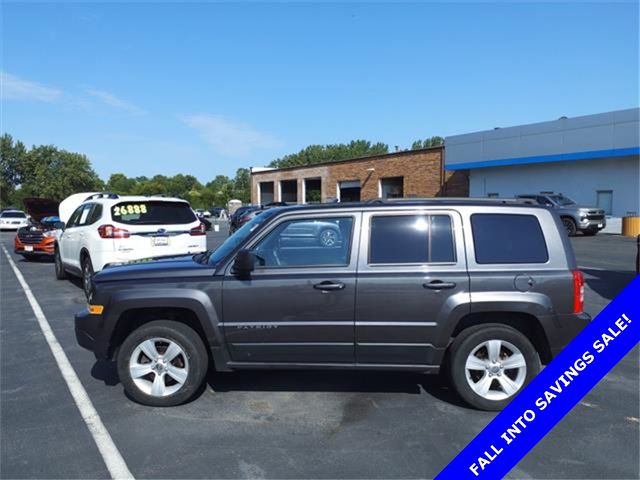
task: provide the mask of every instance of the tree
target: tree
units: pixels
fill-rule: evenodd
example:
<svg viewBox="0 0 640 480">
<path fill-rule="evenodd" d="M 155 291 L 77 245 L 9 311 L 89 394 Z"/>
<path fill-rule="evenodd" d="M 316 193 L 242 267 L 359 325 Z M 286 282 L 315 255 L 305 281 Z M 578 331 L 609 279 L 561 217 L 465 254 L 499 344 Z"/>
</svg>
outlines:
<svg viewBox="0 0 640 480">
<path fill-rule="evenodd" d="M 241 168 L 236 171 L 236 175 L 233 181 L 233 198 L 240 200 L 244 203 L 249 203 L 251 200 L 251 186 L 250 173 L 249 169 Z"/>
<path fill-rule="evenodd" d="M 25 145 L 18 141 L 14 145 L 13 138 L 8 134 L 4 134 L 0 139 L 0 204 L 5 206 L 11 203 L 17 186 L 22 182 L 22 177 L 21 166 L 27 153 Z"/>
<path fill-rule="evenodd" d="M 330 162 L 354 158 L 384 154 L 389 152 L 388 145 L 380 142 L 373 144 L 369 141 L 363 140 L 355 140 L 347 144 L 319 145 L 311 145 L 297 153 L 284 156 L 271 162 L 270 167 L 280 168 Z"/>
<path fill-rule="evenodd" d="M 113 173 L 110 177 L 106 185 L 106 190 L 110 192 L 116 193 L 122 195 L 130 195 L 135 190 L 137 183 L 135 179 L 129 178 L 122 173 Z"/>
<path fill-rule="evenodd" d="M 17 178 L 20 183 L 19 188 L 15 193 L 20 199 L 32 196 L 51 198 L 61 200 L 74 193 L 85 191 L 95 191 L 104 189 L 104 184 L 92 168 L 90 162 L 86 156 L 81 154 L 58 149 L 50 145 L 34 147 L 21 157 L 17 170 Z"/>
<path fill-rule="evenodd" d="M 418 140 L 414 141 L 411 147 L 411 150 L 416 150 L 420 149 L 433 147 L 440 146 L 444 145 L 444 138 L 439 136 L 433 136 L 423 140 Z"/>
</svg>

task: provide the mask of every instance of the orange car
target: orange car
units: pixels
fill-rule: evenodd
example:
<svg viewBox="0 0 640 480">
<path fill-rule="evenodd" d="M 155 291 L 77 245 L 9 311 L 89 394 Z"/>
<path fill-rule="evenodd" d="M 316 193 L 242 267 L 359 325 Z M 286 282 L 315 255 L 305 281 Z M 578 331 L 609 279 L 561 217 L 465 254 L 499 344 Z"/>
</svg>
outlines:
<svg viewBox="0 0 640 480">
<path fill-rule="evenodd" d="M 59 221 L 58 214 L 58 208 L 59 202 L 51 199 L 35 198 L 26 198 L 24 202 L 27 213 L 31 216 L 31 225 L 19 229 L 14 241 L 14 251 L 27 259 L 31 259 L 37 256 L 49 256 L 53 257 L 56 238 L 56 226 Z"/>
</svg>

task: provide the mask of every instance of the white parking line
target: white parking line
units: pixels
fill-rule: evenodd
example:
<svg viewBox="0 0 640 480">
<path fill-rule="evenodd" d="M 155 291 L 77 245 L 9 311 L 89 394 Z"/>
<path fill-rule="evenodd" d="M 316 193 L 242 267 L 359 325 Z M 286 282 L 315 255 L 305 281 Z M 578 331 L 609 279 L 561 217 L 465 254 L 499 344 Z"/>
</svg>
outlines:
<svg viewBox="0 0 640 480">
<path fill-rule="evenodd" d="M 35 297 L 20 271 L 15 264 L 6 248 L 2 244 L 2 249 L 26 296 L 64 379 L 84 421 L 88 428 L 113 479 L 130 479 L 134 478 L 92 403 L 63 349 L 52 330 L 48 321 Z"/>
</svg>

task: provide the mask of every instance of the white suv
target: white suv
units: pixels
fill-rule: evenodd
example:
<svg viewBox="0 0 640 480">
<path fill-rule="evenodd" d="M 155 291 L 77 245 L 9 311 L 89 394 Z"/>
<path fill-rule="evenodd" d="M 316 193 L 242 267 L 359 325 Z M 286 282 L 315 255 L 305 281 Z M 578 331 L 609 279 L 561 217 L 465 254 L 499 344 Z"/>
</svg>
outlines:
<svg viewBox="0 0 640 480">
<path fill-rule="evenodd" d="M 206 250 L 206 230 L 193 212 L 188 202 L 173 198 L 137 196 L 120 196 L 110 193 L 97 193 L 89 196 L 73 211 L 57 239 L 55 247 L 55 270 L 57 279 L 65 279 L 68 273 L 82 277 L 85 294 L 89 297 L 93 273 L 101 270 L 108 264 L 132 261 L 152 257 L 198 253 Z"/>
</svg>

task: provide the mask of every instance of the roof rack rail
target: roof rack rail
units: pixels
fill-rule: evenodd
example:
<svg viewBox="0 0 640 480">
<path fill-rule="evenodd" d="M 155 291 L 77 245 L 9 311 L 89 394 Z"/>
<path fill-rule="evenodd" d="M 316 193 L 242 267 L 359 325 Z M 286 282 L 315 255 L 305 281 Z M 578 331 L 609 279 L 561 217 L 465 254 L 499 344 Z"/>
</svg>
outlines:
<svg viewBox="0 0 640 480">
<path fill-rule="evenodd" d="M 99 198 L 104 198 L 115 199 L 119 198 L 119 195 L 115 193 L 111 192 L 99 192 L 101 193 L 96 193 L 91 195 L 87 197 L 84 201 L 86 201 Z"/>
<path fill-rule="evenodd" d="M 509 204 L 513 203 L 518 204 L 530 204 L 535 202 L 531 199 L 517 198 L 476 197 L 428 197 L 424 198 L 401 198 L 387 199 L 379 198 L 363 202 L 367 204 L 383 204 L 387 205 L 392 204 L 414 204 L 422 202 L 435 203 L 447 203 L 451 202 L 462 203 L 475 203 L 479 201 L 486 203 Z"/>
</svg>

